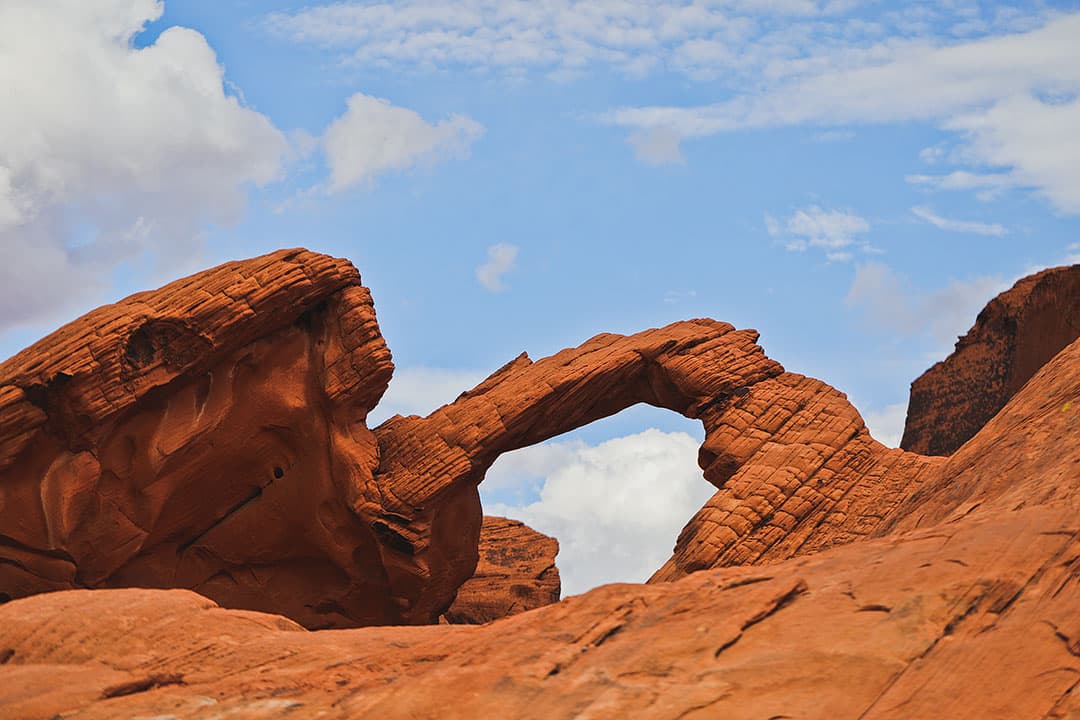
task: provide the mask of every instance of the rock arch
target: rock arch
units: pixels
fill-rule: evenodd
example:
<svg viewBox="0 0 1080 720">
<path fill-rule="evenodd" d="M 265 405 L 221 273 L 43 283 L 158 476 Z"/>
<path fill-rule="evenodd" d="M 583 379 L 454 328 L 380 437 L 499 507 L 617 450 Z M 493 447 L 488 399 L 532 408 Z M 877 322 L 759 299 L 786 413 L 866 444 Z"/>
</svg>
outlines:
<svg viewBox="0 0 1080 720">
<path fill-rule="evenodd" d="M 605 334 L 535 363 L 523 355 L 427 418 L 397 416 L 370 430 L 365 419 L 385 390 L 393 367 L 368 292 L 352 264 L 300 249 L 228 264 L 95 310 L 0 365 L 0 592 L 13 597 L 68 587 L 187 587 L 228 606 L 283 613 L 310 627 L 435 622 L 476 567 L 481 511 L 476 487 L 499 454 L 537 443 L 644 401 L 701 421 L 706 431 L 698 462 L 717 492 L 681 534 L 674 555 L 653 579 L 669 580 L 703 567 L 774 560 L 871 534 L 941 463 L 876 444 L 846 397 L 821 382 L 787 372 L 757 346 L 757 332 L 702 318 L 626 336 Z"/>
</svg>

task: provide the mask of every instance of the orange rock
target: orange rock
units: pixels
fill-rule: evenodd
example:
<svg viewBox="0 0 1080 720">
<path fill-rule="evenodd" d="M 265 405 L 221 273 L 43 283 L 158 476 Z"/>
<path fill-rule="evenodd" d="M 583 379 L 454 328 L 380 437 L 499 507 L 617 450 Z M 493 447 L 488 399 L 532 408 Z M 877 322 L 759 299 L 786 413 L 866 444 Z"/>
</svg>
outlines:
<svg viewBox="0 0 1080 720">
<path fill-rule="evenodd" d="M 378 461 L 376 438 L 363 422 L 387 386 L 392 369 L 390 354 L 378 330 L 370 297 L 350 263 L 296 249 L 229 264 L 90 312 L 0 365 L 0 593 L 12 597 L 69 587 L 188 587 L 230 606 L 283 612 L 311 627 L 361 624 L 397 618 L 370 519 L 356 515 L 350 504 L 374 490 L 372 476 Z"/>
<path fill-rule="evenodd" d="M 696 573 L 678 582 L 649 585 L 610 585 L 550 606 L 482 626 L 385 627 L 309 632 L 279 616 L 223 609 L 188 591 L 137 590 L 63 591 L 0 605 L 0 647 L 9 661 L 0 667 L 0 716 L 13 719 L 42 720 L 78 710 L 79 718 L 155 717 L 194 718 L 330 717 L 431 718 L 771 718 L 907 720 L 1008 718 L 1015 720 L 1075 717 L 1080 701 L 1075 692 L 1080 674 L 1080 541 L 1075 510 L 1035 507 L 1013 513 L 985 514 L 900 536 L 864 541 L 761 568 L 732 568 Z"/>
<path fill-rule="evenodd" d="M 1043 271 L 1018 281 L 1012 288 L 993 299 L 979 314 L 974 326 L 957 343 L 954 352 L 943 361 L 937 363 L 912 383 L 906 423 L 901 448 L 927 455 L 949 455 L 956 451 L 1005 406 L 1006 402 L 1049 360 L 1080 336 L 1080 264 Z"/>
<path fill-rule="evenodd" d="M 542 534 L 517 521 L 499 517 L 484 516 L 479 541 L 479 561 L 473 576 L 460 587 L 453 604 L 444 616 L 450 624 L 481 624 L 557 602 L 560 597 L 560 576 L 554 561 L 559 549 L 558 540 Z"/>
<path fill-rule="evenodd" d="M 496 457 L 644 400 L 699 419 L 707 429 L 699 464 L 718 491 L 682 532 L 674 555 L 649 585 L 614 585 L 478 627 L 376 627 L 312 632 L 282 616 L 225 608 L 187 590 L 67 590 L 0 603 L 0 718 L 224 717 L 587 718 L 1076 718 L 1080 708 L 1080 339 L 1046 361 L 962 447 L 949 457 L 926 457 L 879 445 L 842 394 L 815 380 L 785 372 L 756 346 L 756 333 L 701 319 L 629 336 L 604 335 L 534 364 L 523 356 L 428 418 L 393 418 L 371 432 L 363 425 L 391 370 L 368 300 L 348 267 L 317 255 L 276 255 L 218 269 L 178 284 L 189 289 L 289 262 L 307 266 L 304 276 L 337 278 L 254 332 L 233 337 L 196 312 L 184 331 L 139 332 L 147 317 L 126 320 L 112 335 L 103 319 L 134 312 L 132 301 L 95 312 L 0 367 L 0 445 L 9 455 L 0 470 L 0 589 L 16 595 L 82 585 L 184 585 L 197 569 L 239 576 L 197 587 L 234 608 L 274 607 L 309 626 L 383 621 L 432 622 L 474 570 L 479 540 L 483 560 L 457 606 L 497 614 L 513 610 L 504 591 L 524 576 L 540 591 L 554 550 L 511 521 L 481 518 L 475 487 Z M 105 337 L 97 351 L 68 363 L 42 356 L 40 347 L 68 347 Z M 226 491 L 247 482 L 263 490 L 237 510 Z M 257 483 L 266 467 L 288 470 L 266 486 Z M 254 317 L 272 315 L 275 304 L 250 303 Z M 194 535 L 199 564 L 180 547 Z M 123 380 L 124 361 L 144 367 Z M 119 399 L 102 405 L 95 386 Z M 329 594 L 336 607 L 310 605 Z M 175 295 L 154 318 L 168 317 Z"/>
</svg>

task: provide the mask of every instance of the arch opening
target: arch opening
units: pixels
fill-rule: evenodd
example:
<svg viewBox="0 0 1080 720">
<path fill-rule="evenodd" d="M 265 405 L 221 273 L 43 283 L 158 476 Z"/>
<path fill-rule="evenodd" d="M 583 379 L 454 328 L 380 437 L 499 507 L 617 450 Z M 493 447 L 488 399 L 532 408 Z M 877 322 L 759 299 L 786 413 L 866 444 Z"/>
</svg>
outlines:
<svg viewBox="0 0 1080 720">
<path fill-rule="evenodd" d="M 528 527 L 558 540 L 556 564 L 561 580 L 563 597 L 579 594 L 600 585 L 616 582 L 644 582 L 667 561 L 683 526 L 717 490 L 704 480 L 697 453 L 706 435 L 701 423 L 671 412 L 646 405 L 639 405 L 539 444 L 506 453 L 495 461 L 479 488 L 484 514 L 523 521 Z"/>
</svg>

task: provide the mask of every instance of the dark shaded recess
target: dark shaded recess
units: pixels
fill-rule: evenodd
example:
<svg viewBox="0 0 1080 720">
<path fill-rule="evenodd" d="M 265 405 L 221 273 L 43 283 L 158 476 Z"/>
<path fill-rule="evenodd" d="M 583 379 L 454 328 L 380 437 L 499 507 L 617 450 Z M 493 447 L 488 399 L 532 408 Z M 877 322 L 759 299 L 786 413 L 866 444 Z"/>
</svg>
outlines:
<svg viewBox="0 0 1080 720">
<path fill-rule="evenodd" d="M 168 320 L 149 320 L 141 325 L 129 335 L 123 349 L 123 363 L 125 374 L 132 377 L 146 368 L 159 363 L 171 369 L 178 370 L 189 366 L 212 351 L 212 344 L 192 328 L 182 323 Z"/>
<path fill-rule="evenodd" d="M 379 539 L 389 547 L 395 550 L 411 557 L 415 554 L 415 549 L 408 539 L 392 528 L 385 522 L 381 520 L 375 520 L 372 524 L 372 530 Z"/>
<path fill-rule="evenodd" d="M 309 331 L 313 328 L 315 316 L 323 314 L 328 309 L 327 301 L 323 300 L 307 310 L 303 312 L 294 320 L 293 325 L 298 328 Z"/>
</svg>

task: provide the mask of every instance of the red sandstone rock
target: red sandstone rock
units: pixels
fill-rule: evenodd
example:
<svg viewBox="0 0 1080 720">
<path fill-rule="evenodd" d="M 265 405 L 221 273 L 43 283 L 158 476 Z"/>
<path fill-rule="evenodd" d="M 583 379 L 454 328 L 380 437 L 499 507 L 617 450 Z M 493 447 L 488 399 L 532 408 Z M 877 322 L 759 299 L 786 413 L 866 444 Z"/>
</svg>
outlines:
<svg viewBox="0 0 1080 720">
<path fill-rule="evenodd" d="M 378 461 L 376 439 L 363 421 L 384 391 L 393 368 L 376 323 L 370 296 L 350 263 L 297 249 L 222 266 L 91 312 L 0 365 L 0 593 L 12 597 L 69 587 L 188 587 L 230 606 L 283 612 L 311 627 L 383 622 L 398 617 L 369 518 L 358 516 L 351 506 L 356 498 L 374 491 L 372 477 Z"/>
<path fill-rule="evenodd" d="M 976 514 L 957 522 L 886 539 L 867 540 L 762 568 L 732 568 L 695 574 L 675 583 L 606 586 L 579 597 L 483 626 L 391 627 L 309 632 L 278 616 L 222 609 L 188 591 L 110 590 L 44 594 L 0 606 L 0 647 L 10 655 L 0 670 L 0 710 L 5 718 L 37 720 L 78 709 L 80 718 L 152 717 L 201 718 L 329 717 L 432 718 L 768 718 L 908 720 L 1008 718 L 1012 720 L 1077 717 L 1080 668 L 1080 535 L 1075 508 L 1031 507 L 1014 513 Z"/>
<path fill-rule="evenodd" d="M 453 604 L 444 616 L 451 624 L 481 624 L 558 602 L 561 590 L 559 572 L 554 563 L 559 547 L 557 540 L 533 530 L 519 521 L 498 517 L 484 516 L 479 541 L 479 561 L 473 576 L 460 587 Z"/>
<path fill-rule="evenodd" d="M 0 604 L 0 717 L 47 718 L 79 710 L 79 717 L 265 717 L 288 714 L 331 717 L 711 718 L 1076 718 L 1080 708 L 1080 340 L 1047 362 L 968 443 L 949 458 L 928 458 L 876 444 L 844 396 L 820 382 L 785 372 L 757 348 L 755 334 L 710 321 L 689 321 L 627 337 L 607 335 L 534 364 L 522 357 L 429 418 L 394 418 L 375 430 L 378 444 L 364 443 L 363 417 L 377 395 L 360 379 L 331 384 L 315 359 L 335 356 L 334 291 L 324 307 L 236 340 L 257 378 L 208 431 L 198 420 L 215 406 L 215 380 L 200 413 L 186 373 L 242 366 L 201 320 L 194 330 L 215 338 L 205 361 L 180 362 L 187 335 L 161 331 L 145 344 L 136 331 L 57 334 L 105 337 L 100 376 L 33 382 L 7 368 L 42 366 L 33 349 L 4 365 L 0 425 L 9 458 L 0 480 L 3 521 L 42 544 L 22 543 L 4 531 L 0 580 L 63 586 L 85 584 L 75 550 L 95 569 L 94 541 L 116 537 L 115 524 L 95 521 L 126 497 L 141 500 L 167 519 L 173 496 L 189 503 L 191 512 L 230 509 L 207 489 L 196 498 L 185 462 L 212 469 L 197 451 L 206 439 L 236 437 L 233 426 L 263 428 L 249 403 L 289 421 L 291 408 L 331 408 L 302 438 L 323 453 L 363 460 L 313 466 L 304 488 L 322 504 L 263 502 L 269 491 L 218 523 L 197 542 L 208 566 L 232 552 L 238 567 L 253 568 L 291 554 L 299 537 L 354 544 L 351 559 L 319 546 L 354 583 L 340 598 L 351 622 L 391 617 L 412 622 L 431 621 L 475 558 L 481 522 L 474 488 L 496 456 L 644 400 L 701 419 L 707 430 L 699 461 L 718 491 L 684 530 L 673 557 L 649 585 L 616 585 L 480 627 L 375 628 L 311 632 L 282 617 L 225 609 L 184 590 L 71 590 Z M 128 404 L 94 415 L 88 388 L 110 386 L 108 363 L 117 357 L 150 358 L 174 374 L 152 391 L 135 379 Z M 281 603 L 283 612 L 316 626 L 280 588 L 311 596 L 325 592 L 322 579 L 291 564 L 292 574 L 273 575 L 264 600 L 210 584 L 236 608 Z M 145 577 L 157 577 L 182 533 L 159 533 L 127 555 Z M 371 318 L 360 357 L 380 380 L 390 367 L 367 304 L 355 314 Z M 98 449 L 130 436 L 127 466 Z M 339 521 L 324 537 L 308 526 L 312 517 Z M 256 464 L 280 447 L 268 442 L 247 458 Z M 164 472 L 150 476 L 141 464 L 154 460 Z M 334 262 L 317 256 L 296 256 L 317 266 Z M 52 467 L 35 486 L 34 467 Z M 228 465 L 239 478 L 250 472 L 238 463 Z M 268 487 L 288 486 L 292 471 Z M 122 584 L 119 572 L 99 584 Z"/>
<path fill-rule="evenodd" d="M 948 358 L 936 364 L 912 383 L 906 423 L 901 448 L 927 455 L 948 455 L 956 451 L 1005 406 L 1006 402 L 1050 359 L 1080 336 L 1080 268 L 1079 264 L 1046 270 L 1018 281 L 1012 288 L 992 300 L 979 314 L 975 324 L 957 343 L 955 350 Z"/>
</svg>

